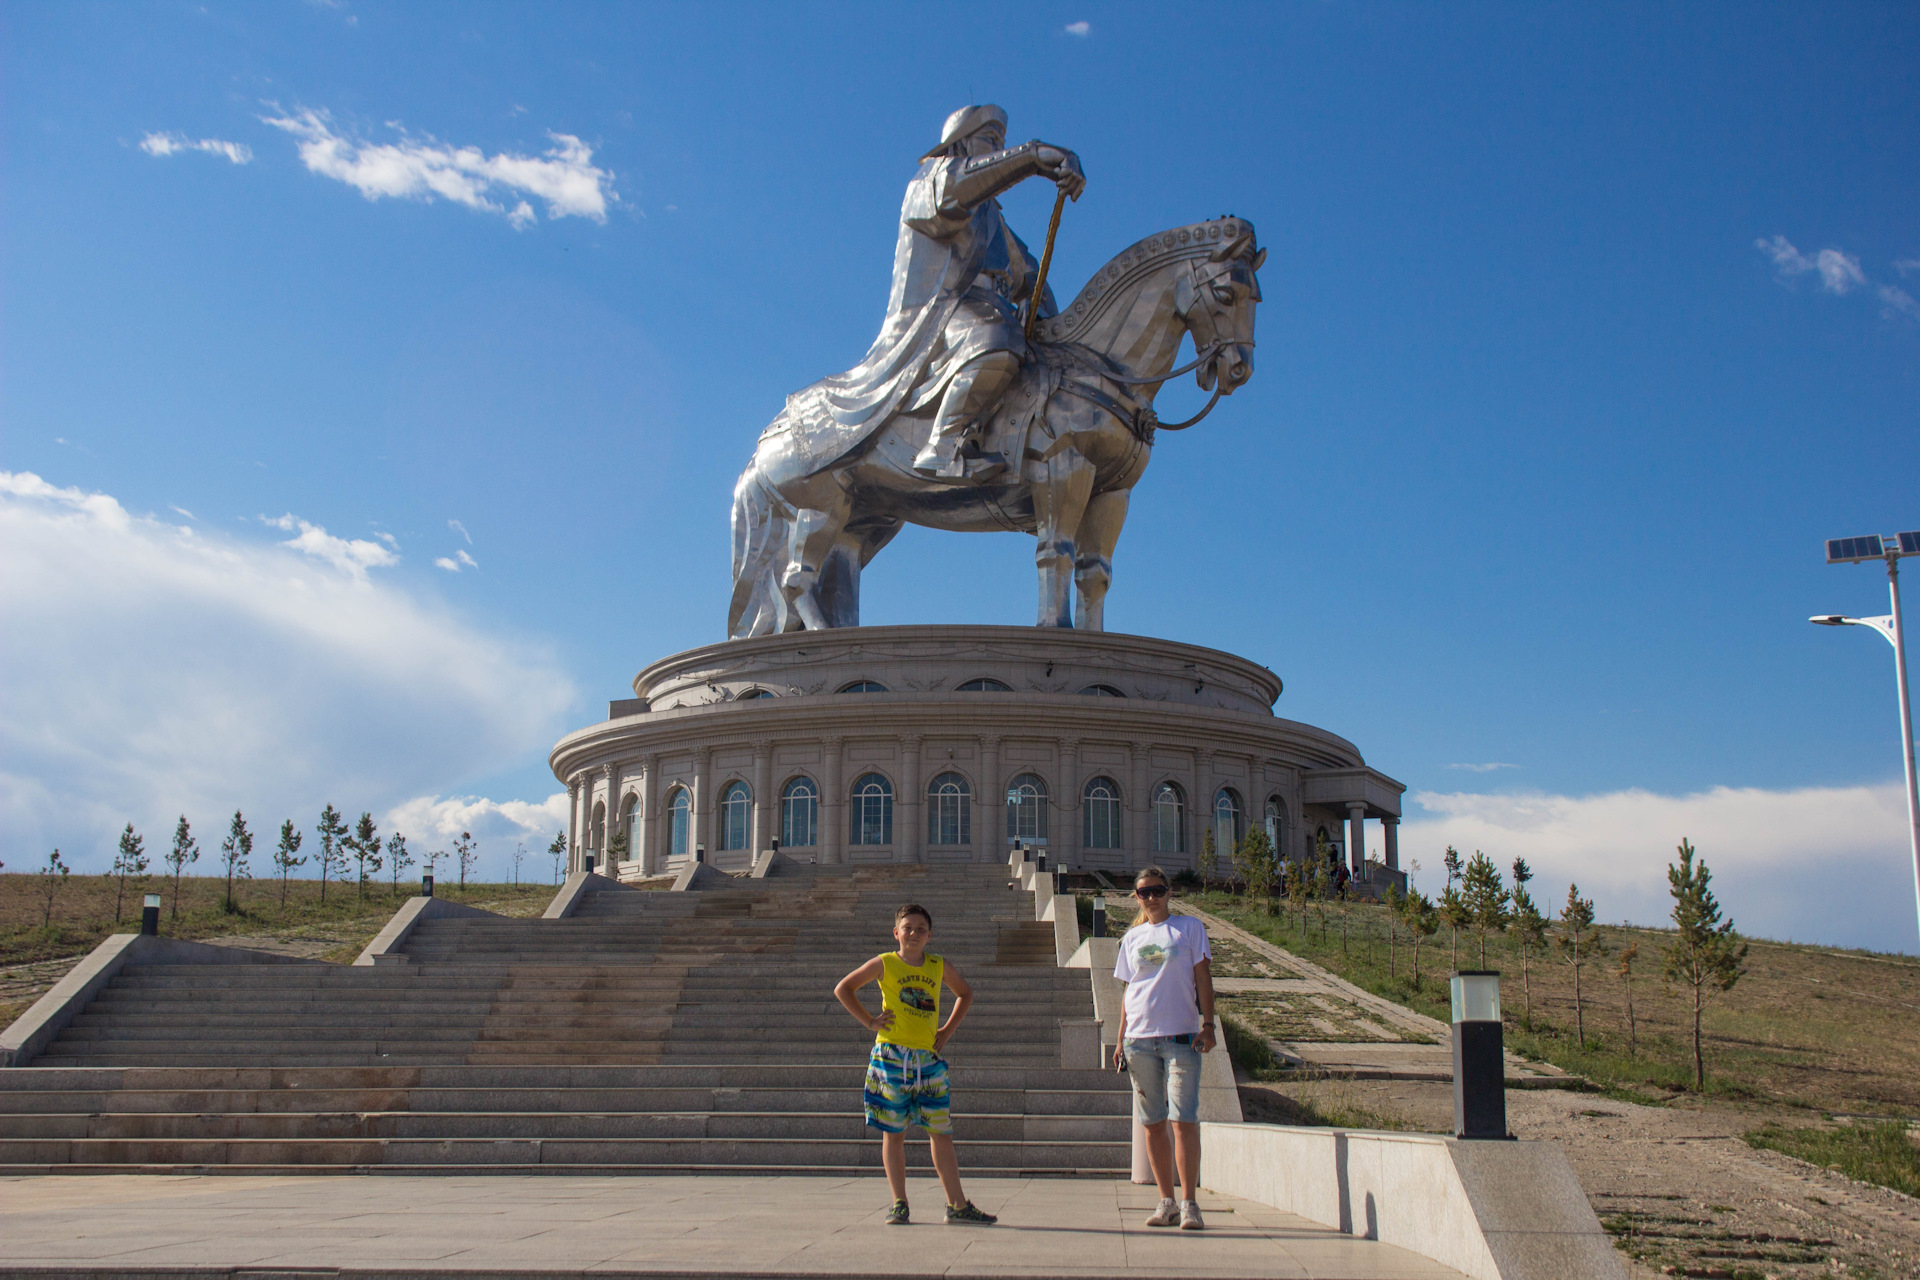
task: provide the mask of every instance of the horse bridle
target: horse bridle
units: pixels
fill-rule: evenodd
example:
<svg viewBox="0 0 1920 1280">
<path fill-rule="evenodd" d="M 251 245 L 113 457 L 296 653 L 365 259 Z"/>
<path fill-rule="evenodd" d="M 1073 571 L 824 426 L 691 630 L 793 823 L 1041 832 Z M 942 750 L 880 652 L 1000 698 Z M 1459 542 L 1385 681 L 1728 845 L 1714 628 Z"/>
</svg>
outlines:
<svg viewBox="0 0 1920 1280">
<path fill-rule="evenodd" d="M 1178 423 L 1159 422 L 1152 405 L 1133 402 L 1133 413 L 1129 416 L 1110 398 L 1103 395 L 1085 394 L 1086 390 L 1064 383 L 1062 389 L 1100 405 L 1129 423 L 1136 435 L 1149 441 L 1154 430 L 1179 431 L 1197 424 L 1213 410 L 1224 392 L 1224 381 L 1216 375 L 1214 389 L 1208 403 L 1193 417 Z M 1200 350 L 1192 361 L 1163 375 L 1143 377 L 1132 377 L 1104 371 L 1101 376 L 1111 382 L 1125 386 L 1163 383 L 1199 368 L 1230 345 L 1253 346 L 1251 341 L 1235 344 L 1216 337 Z M 1193 268 L 1196 264 L 1190 264 L 1196 301 L 1220 273 L 1216 272 L 1203 278 Z"/>
</svg>

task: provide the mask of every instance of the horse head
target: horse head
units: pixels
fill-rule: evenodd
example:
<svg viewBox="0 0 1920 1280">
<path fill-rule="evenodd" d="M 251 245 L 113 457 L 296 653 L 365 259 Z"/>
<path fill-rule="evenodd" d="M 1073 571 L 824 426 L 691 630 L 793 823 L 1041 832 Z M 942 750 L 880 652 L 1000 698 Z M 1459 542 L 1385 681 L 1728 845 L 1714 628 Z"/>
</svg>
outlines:
<svg viewBox="0 0 1920 1280">
<path fill-rule="evenodd" d="M 1251 378 L 1253 367 L 1255 308 L 1262 298 L 1256 273 L 1266 258 L 1266 250 L 1256 248 L 1252 226 L 1242 223 L 1247 229 L 1222 243 L 1204 258 L 1190 260 L 1186 276 L 1176 285 L 1175 308 L 1188 329 L 1197 352 L 1214 348 L 1213 358 L 1202 362 L 1194 374 L 1201 389 L 1229 395 Z"/>
</svg>

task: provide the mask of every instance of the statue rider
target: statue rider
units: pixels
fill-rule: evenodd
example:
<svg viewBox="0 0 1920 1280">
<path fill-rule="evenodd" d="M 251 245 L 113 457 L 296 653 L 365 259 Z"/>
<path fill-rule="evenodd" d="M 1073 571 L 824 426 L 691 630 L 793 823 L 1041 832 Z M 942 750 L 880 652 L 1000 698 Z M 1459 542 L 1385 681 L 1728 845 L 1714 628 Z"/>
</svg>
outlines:
<svg viewBox="0 0 1920 1280">
<path fill-rule="evenodd" d="M 861 364 L 812 387 L 847 445 L 865 438 L 896 413 L 918 414 L 937 404 L 928 444 L 912 462 L 916 472 L 954 482 L 982 482 L 1005 468 L 1006 460 L 981 454 L 974 437 L 1018 372 L 1027 352 L 1018 306 L 1032 294 L 1037 274 L 1037 260 L 1006 222 L 996 196 L 1030 176 L 1043 175 L 1076 200 L 1086 181 L 1075 153 L 1036 141 L 1005 148 L 1006 112 L 994 105 L 964 107 L 947 118 L 940 140 L 907 188 L 897 237 L 890 301 L 881 332 Z M 1055 313 L 1049 292 L 1038 301 L 1040 317 Z"/>
<path fill-rule="evenodd" d="M 915 471 L 946 479 L 983 481 L 1003 470 L 1007 460 L 977 453 L 976 434 L 1018 372 L 1027 350 L 1018 307 L 1032 295 L 1038 270 L 1037 260 L 1007 223 L 996 196 L 1030 176 L 1044 175 L 1077 201 L 1086 181 L 1076 154 L 1035 140 L 1006 149 L 1006 113 L 996 105 L 964 107 L 947 117 L 939 145 L 928 153 L 906 193 L 897 245 L 890 313 L 920 305 L 945 310 L 949 298 L 952 306 L 912 400 L 917 407 L 941 396 L 928 444 L 913 461 Z M 1038 301 L 1038 316 L 1051 316 L 1055 310 L 1050 289 Z M 970 462 L 960 456 L 964 445 L 977 455 Z"/>
</svg>

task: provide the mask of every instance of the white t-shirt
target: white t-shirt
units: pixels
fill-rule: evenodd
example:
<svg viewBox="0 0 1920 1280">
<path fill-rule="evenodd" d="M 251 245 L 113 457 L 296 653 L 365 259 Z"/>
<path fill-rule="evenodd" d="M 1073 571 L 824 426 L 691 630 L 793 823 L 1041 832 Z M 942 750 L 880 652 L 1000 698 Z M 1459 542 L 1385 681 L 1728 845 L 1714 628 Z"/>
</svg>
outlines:
<svg viewBox="0 0 1920 1280">
<path fill-rule="evenodd" d="M 1120 940 L 1114 977 L 1127 984 L 1124 1001 L 1126 1037 L 1137 1038 L 1198 1033 L 1202 1028 L 1192 967 L 1211 956 L 1210 944 L 1203 923 L 1192 916 L 1171 915 L 1162 924 L 1135 924 Z"/>
</svg>

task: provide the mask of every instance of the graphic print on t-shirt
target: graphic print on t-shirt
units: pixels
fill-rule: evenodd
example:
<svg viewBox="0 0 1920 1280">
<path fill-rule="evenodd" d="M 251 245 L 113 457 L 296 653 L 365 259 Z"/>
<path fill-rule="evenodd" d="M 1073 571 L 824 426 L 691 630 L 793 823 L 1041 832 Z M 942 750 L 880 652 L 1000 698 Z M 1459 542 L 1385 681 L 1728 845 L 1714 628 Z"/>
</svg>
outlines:
<svg viewBox="0 0 1920 1280">
<path fill-rule="evenodd" d="M 1170 954 L 1166 948 L 1150 942 L 1142 945 L 1135 951 L 1134 958 L 1135 967 L 1139 970 L 1157 970 L 1165 964 Z"/>
<path fill-rule="evenodd" d="M 902 985 L 898 993 L 902 1003 L 913 1009 L 929 1013 L 937 1011 L 937 1002 L 932 993 L 915 986 Z"/>
</svg>

